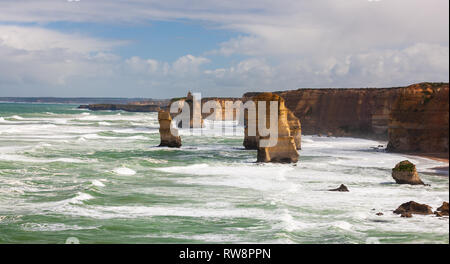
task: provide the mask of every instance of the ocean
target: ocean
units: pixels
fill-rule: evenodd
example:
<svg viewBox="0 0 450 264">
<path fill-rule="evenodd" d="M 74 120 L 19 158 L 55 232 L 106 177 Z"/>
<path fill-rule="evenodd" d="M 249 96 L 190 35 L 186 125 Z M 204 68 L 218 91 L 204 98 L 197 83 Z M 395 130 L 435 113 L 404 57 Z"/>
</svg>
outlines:
<svg viewBox="0 0 450 264">
<path fill-rule="evenodd" d="M 449 243 L 449 218 L 416 215 L 412 218 L 402 218 L 392 213 L 400 204 L 413 200 L 436 208 L 449 199 L 449 178 L 438 174 L 433 168 L 449 164 L 419 157 L 388 153 L 376 148 L 380 144 L 386 146 L 386 142 L 361 139 L 311 136 L 303 136 L 299 162 L 295 164 L 256 164 L 256 151 L 243 149 L 243 127 L 236 127 L 237 134 L 221 135 L 207 128 L 192 133 L 180 130 L 183 145 L 179 150 L 158 146 L 159 140 L 157 113 L 99 112 L 77 109 L 77 105 L 0 103 L 0 243 L 63 243 L 74 238 L 81 243 L 413 243 Z M 391 170 L 400 160 L 411 160 L 416 165 L 422 179 L 431 186 L 396 185 L 391 176 Z M 331 192 L 327 189 L 336 188 L 341 184 L 346 184 L 351 192 Z M 226 126 L 237 126 L 232 121 Z"/>
</svg>

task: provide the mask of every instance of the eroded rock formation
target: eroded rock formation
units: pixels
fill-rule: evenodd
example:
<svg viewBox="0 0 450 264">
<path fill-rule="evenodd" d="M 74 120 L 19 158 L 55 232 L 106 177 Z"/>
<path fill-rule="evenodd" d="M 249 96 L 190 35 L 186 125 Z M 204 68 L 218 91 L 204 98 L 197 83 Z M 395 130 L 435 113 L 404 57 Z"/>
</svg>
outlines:
<svg viewBox="0 0 450 264">
<path fill-rule="evenodd" d="M 448 153 L 449 149 L 449 88 L 448 84 L 421 83 L 399 89 L 399 94 L 391 109 L 389 123 L 389 137 L 388 150 L 394 152 L 400 152 L 439 153 Z"/>
<path fill-rule="evenodd" d="M 449 203 L 447 202 L 443 202 L 443 204 L 438 208 L 437 209 L 434 213 L 437 214 L 435 215 L 441 217 L 444 216 L 449 216 Z"/>
<path fill-rule="evenodd" d="M 262 93 L 251 98 L 255 103 L 256 108 L 254 113 L 246 113 L 244 147 L 245 145 L 247 149 L 256 145 L 258 150 L 257 157 L 257 162 L 266 162 L 293 163 L 297 162 L 299 156 L 295 142 L 294 136 L 291 135 L 288 119 L 288 110 L 285 106 L 284 99 L 277 95 L 270 93 Z M 266 102 L 266 112 L 265 119 L 267 127 L 272 126 L 270 123 L 270 111 L 270 102 L 272 102 L 276 100 L 278 107 L 278 124 L 276 125 L 278 129 L 278 137 L 276 143 L 276 145 L 267 147 L 261 145 L 261 140 L 268 140 L 270 136 L 261 136 L 261 134 L 258 130 L 258 123 L 259 115 L 258 117 L 259 102 Z M 256 136 L 249 135 L 250 127 L 255 125 Z"/>
<path fill-rule="evenodd" d="M 288 109 L 283 105 L 283 111 L 285 111 L 289 128 L 289 134 L 293 137 L 295 145 L 297 150 L 301 150 L 301 135 L 302 133 L 300 120 L 295 116 L 293 112 Z M 258 136 L 252 136 L 248 134 L 248 127 L 249 121 L 247 112 L 244 117 L 244 140 L 243 144 L 246 149 L 258 149 Z M 244 95 L 243 101 L 251 100 L 258 101 L 253 99 L 257 96 L 263 96 L 261 95 L 265 93 L 258 93 L 253 97 L 245 97 Z M 257 121 L 250 120 L 251 122 L 255 122 L 257 129 Z"/>
<path fill-rule="evenodd" d="M 405 160 L 400 162 L 392 169 L 392 176 L 398 185 L 399 184 L 424 185 L 423 181 L 420 178 L 417 172 L 415 165 L 408 161 L 409 160 Z"/>
<path fill-rule="evenodd" d="M 431 207 L 425 204 L 421 204 L 413 201 L 410 201 L 399 206 L 394 212 L 395 214 L 399 214 L 403 217 L 410 217 L 410 215 L 415 214 L 426 215 L 433 214 Z"/>
<path fill-rule="evenodd" d="M 349 192 L 348 187 L 343 184 L 341 184 L 338 188 L 334 189 L 330 189 L 329 191 L 345 192 Z"/>
<path fill-rule="evenodd" d="M 164 110 L 160 110 L 158 113 L 158 119 L 160 127 L 159 129 L 160 137 L 161 141 L 159 146 L 176 147 L 178 148 L 181 147 L 181 138 L 178 134 L 178 132 L 176 128 L 172 127 L 172 118 L 169 112 Z"/>
<path fill-rule="evenodd" d="M 288 109 L 287 110 L 287 117 L 290 131 L 290 135 L 294 138 L 294 141 L 296 145 L 297 150 L 300 150 L 301 148 L 301 124 L 299 120 L 293 113 L 293 112 Z"/>
</svg>

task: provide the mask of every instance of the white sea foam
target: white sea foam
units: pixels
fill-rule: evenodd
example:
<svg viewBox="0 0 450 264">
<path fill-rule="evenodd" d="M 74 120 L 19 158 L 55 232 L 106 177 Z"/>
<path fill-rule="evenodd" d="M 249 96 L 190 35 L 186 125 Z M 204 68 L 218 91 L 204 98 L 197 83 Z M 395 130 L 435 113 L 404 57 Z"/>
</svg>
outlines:
<svg viewBox="0 0 450 264">
<path fill-rule="evenodd" d="M 104 187 L 105 185 L 99 180 L 92 180 L 92 185 L 99 187 Z"/>
<path fill-rule="evenodd" d="M 86 193 L 80 192 L 78 192 L 76 196 L 66 201 L 68 201 L 72 204 L 82 204 L 83 202 L 84 201 L 89 200 L 94 198 L 94 197 Z"/>
<path fill-rule="evenodd" d="M 24 118 L 18 115 L 14 115 L 9 118 L 19 120 L 24 120 Z"/>
<path fill-rule="evenodd" d="M 46 159 L 38 158 L 22 156 L 23 155 L 9 154 L 0 154 L 0 160 L 15 161 L 21 162 L 42 163 L 62 162 L 67 163 L 77 163 L 94 162 L 94 160 L 82 160 L 74 158 L 66 158 Z"/>
<path fill-rule="evenodd" d="M 145 158 L 146 161 L 156 164 L 165 164 L 169 162 L 166 160 L 159 159 L 149 158 Z"/>
<path fill-rule="evenodd" d="M 75 230 L 79 230 L 94 229 L 99 227 L 97 226 L 88 226 L 68 225 L 60 223 L 27 223 L 21 225 L 22 229 L 26 231 L 40 231 L 38 232 L 47 231 L 53 232 L 56 231 Z"/>
<path fill-rule="evenodd" d="M 131 176 L 137 174 L 135 173 L 137 172 L 129 168 L 125 167 L 119 167 L 121 168 L 116 168 L 112 171 L 115 172 L 115 173 L 120 175 Z"/>
<path fill-rule="evenodd" d="M 321 237 L 330 236 L 329 242 L 365 242 L 369 231 L 388 238 L 391 232 L 417 233 L 418 237 L 424 234 L 448 235 L 448 218 L 439 218 L 432 216 L 415 216 L 408 220 L 392 213 L 400 204 L 412 200 L 430 205 L 435 209 L 448 199 L 448 178 L 431 175 L 434 167 L 444 166 L 449 164 L 418 157 L 388 153 L 370 148 L 387 142 L 357 139 L 303 136 L 299 162 L 295 165 L 279 164 L 255 164 L 256 152 L 239 150 L 243 136 L 224 136 L 219 139 L 232 138 L 231 143 L 222 143 L 206 134 L 184 135 L 182 149 L 152 148 L 160 138 L 149 134 L 158 133 L 157 129 L 149 131 L 150 126 L 158 125 L 155 113 L 112 114 L 100 115 L 92 112 L 83 114 L 47 116 L 43 118 L 27 118 L 21 121 L 6 121 L 0 117 L 0 162 L 6 161 L 7 168 L 0 170 L 0 211 L 27 215 L 52 214 L 102 219 L 135 218 L 149 219 L 154 216 L 169 216 L 197 218 L 204 224 L 218 219 L 238 223 L 243 218 L 252 220 L 253 225 L 243 227 L 235 225 L 225 228 L 230 236 L 214 232 L 204 235 L 192 234 L 160 233 L 161 237 L 195 239 L 214 242 L 267 242 L 272 240 L 260 238 L 283 236 L 272 241 L 285 242 L 322 242 Z M 92 175 L 100 175 L 105 172 L 104 168 L 124 177 L 112 177 L 120 195 L 140 193 L 144 197 L 163 197 L 171 202 L 161 202 L 159 198 L 153 203 L 142 201 L 119 203 L 109 206 L 86 202 L 96 195 L 83 192 L 77 193 L 71 198 L 54 202 L 41 202 L 26 197 L 49 197 L 61 190 L 73 192 L 86 184 L 99 191 L 105 189 L 105 179 L 84 179 L 75 175 L 85 175 L 85 169 Z M 391 175 L 392 166 L 404 159 L 408 159 L 415 163 L 423 180 L 432 186 L 395 185 Z M 132 161 L 119 155 L 114 159 L 98 157 L 101 162 L 95 166 L 78 166 L 80 170 L 61 164 L 44 165 L 50 162 L 86 163 L 99 161 L 92 159 L 80 158 L 78 153 L 89 155 L 102 155 L 103 150 L 107 153 L 135 151 L 157 151 L 153 157 L 143 154 Z M 33 221 L 30 225 L 18 227 L 32 231 L 50 231 L 77 229 L 76 225 L 65 226 L 42 223 L 35 225 Z M 147 178 L 132 187 L 125 182 L 138 171 Z M 349 187 L 350 193 L 329 192 L 328 189 L 335 188 L 343 183 Z M 98 133 L 111 131 L 115 133 L 125 133 L 120 136 L 102 136 Z M 92 115 L 92 120 L 75 120 Z M 199 161 L 190 160 L 197 152 Z M 52 153 L 58 153 L 57 157 L 45 158 Z M 412 238 L 406 242 L 417 242 L 421 239 Z M 376 216 L 375 212 L 383 212 L 384 216 Z M 115 125 L 106 129 L 106 122 Z M 18 167 L 9 169 L 16 161 Z M 36 184 L 41 180 L 50 184 Z M 220 156 L 220 161 L 215 161 L 215 155 Z M 69 120 L 67 124 L 56 120 Z M 182 162 L 189 159 L 189 166 Z M 31 162 L 26 165 L 18 162 Z M 149 142 L 139 141 L 146 138 Z"/>
</svg>

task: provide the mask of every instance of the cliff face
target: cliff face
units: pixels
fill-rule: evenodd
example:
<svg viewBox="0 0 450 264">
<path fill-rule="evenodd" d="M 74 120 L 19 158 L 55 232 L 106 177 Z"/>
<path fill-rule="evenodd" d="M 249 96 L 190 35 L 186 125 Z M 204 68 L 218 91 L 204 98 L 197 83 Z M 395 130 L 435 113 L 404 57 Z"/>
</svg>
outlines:
<svg viewBox="0 0 450 264">
<path fill-rule="evenodd" d="M 359 89 L 355 88 L 337 89 L 302 89 L 287 91 L 273 92 L 284 98 L 286 105 L 300 120 L 303 134 L 321 134 L 337 136 L 343 136 L 373 138 L 387 140 L 391 109 L 398 98 L 407 95 L 404 91 L 413 87 L 412 86 L 407 87 L 387 88 L 375 88 Z M 434 87 L 444 87 L 443 90 L 448 89 L 448 84 L 438 83 L 432 84 L 420 84 L 418 85 L 428 85 Z M 441 103 L 438 107 L 441 112 L 448 112 L 448 106 L 446 109 Z M 245 93 L 244 98 L 255 96 L 257 93 Z M 441 94 L 435 96 L 439 97 L 446 96 Z M 416 93 L 426 92 L 423 90 Z"/>
<path fill-rule="evenodd" d="M 390 112 L 389 127 L 389 139 L 388 150 L 396 152 L 444 153 L 448 153 L 449 149 L 449 84 L 440 84 L 422 83 L 413 85 L 400 89 L 396 100 L 393 104 Z"/>
<path fill-rule="evenodd" d="M 239 117 L 240 109 L 238 108 L 232 109 L 228 109 L 229 111 L 228 116 L 226 113 L 226 103 L 231 104 L 236 102 L 242 100 L 242 98 L 225 98 L 213 97 L 210 97 L 206 98 L 202 98 L 202 110 L 205 105 L 206 102 L 210 101 L 214 101 L 219 104 L 222 110 L 221 113 L 211 111 L 207 113 L 202 113 L 202 117 L 205 119 L 214 120 L 230 121 L 235 120 Z M 227 118 L 227 117 L 231 117 L 232 118 Z"/>
<path fill-rule="evenodd" d="M 275 92 L 286 100 L 286 106 L 300 119 L 303 134 L 327 134 L 337 136 L 355 136 L 360 137 L 387 138 L 387 133 L 390 108 L 396 96 L 397 88 L 390 89 L 302 89 L 293 91 Z"/>
</svg>

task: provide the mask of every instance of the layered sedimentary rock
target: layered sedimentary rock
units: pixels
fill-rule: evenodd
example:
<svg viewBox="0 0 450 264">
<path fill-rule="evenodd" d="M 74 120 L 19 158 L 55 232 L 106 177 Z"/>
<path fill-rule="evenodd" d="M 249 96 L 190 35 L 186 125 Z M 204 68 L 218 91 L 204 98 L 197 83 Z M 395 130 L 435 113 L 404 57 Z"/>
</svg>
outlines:
<svg viewBox="0 0 450 264">
<path fill-rule="evenodd" d="M 292 136 L 297 150 L 301 150 L 301 135 L 302 133 L 300 120 L 296 117 L 292 111 L 284 107 L 287 117 L 288 127 L 289 125 L 290 136 Z M 244 114 L 244 140 L 243 144 L 246 149 L 257 149 L 258 147 L 257 141 L 257 136 L 248 136 L 248 114 Z M 249 100 L 254 100 L 256 103 L 255 97 L 265 93 L 255 93 L 253 97 L 244 96 L 243 101 L 244 103 Z"/>
<path fill-rule="evenodd" d="M 240 107 L 231 108 L 231 105 L 242 100 L 242 98 L 231 98 L 209 97 L 207 98 L 202 98 L 201 103 L 202 101 L 202 110 L 207 102 L 212 101 L 216 102 L 220 107 L 221 110 L 218 112 L 212 110 L 206 113 L 202 113 L 202 117 L 205 119 L 217 121 L 232 121 L 238 119 L 240 114 Z M 228 108 L 227 106 L 228 103 Z"/>
<path fill-rule="evenodd" d="M 299 119 L 302 126 L 302 134 L 310 135 L 313 134 L 320 134 L 338 136 L 350 136 L 379 138 L 386 139 L 388 126 L 390 107 L 395 99 L 396 92 L 398 88 L 391 88 L 381 89 L 377 88 L 357 89 L 350 88 L 348 89 L 301 89 L 289 91 L 274 92 L 285 99 L 286 107 Z M 243 97 L 252 97 L 258 93 L 247 93 Z"/>
<path fill-rule="evenodd" d="M 274 92 L 284 98 L 286 106 L 299 119 L 302 126 L 302 134 L 306 135 L 315 134 L 371 138 L 386 140 L 390 141 L 388 150 L 402 152 L 443 153 L 448 157 L 448 119 L 449 115 L 448 94 L 448 83 L 421 83 L 405 87 L 385 88 L 361 88 L 325 89 L 303 89 Z M 259 93 L 246 93 L 243 98 L 251 98 Z"/>
<path fill-rule="evenodd" d="M 389 139 L 388 150 L 394 152 L 409 152 L 432 153 L 448 153 L 449 149 L 449 88 L 448 84 L 422 83 L 399 89 L 398 97 L 393 104 L 390 112 L 389 127 Z"/>
<path fill-rule="evenodd" d="M 172 127 L 172 118 L 169 112 L 168 111 L 160 110 L 158 113 L 158 119 L 160 127 L 159 129 L 160 137 L 161 141 L 159 146 L 176 147 L 180 147 L 181 145 L 181 138 L 182 137 L 178 136 L 178 132 L 176 128 Z"/>
<path fill-rule="evenodd" d="M 392 170 L 392 176 L 398 185 L 399 184 L 403 184 L 420 185 L 424 185 L 417 172 L 415 165 L 410 162 L 407 160 L 398 163 Z"/>
<path fill-rule="evenodd" d="M 288 110 L 285 106 L 284 99 L 277 95 L 270 93 L 261 93 L 250 99 L 255 102 L 256 107 L 253 111 L 249 110 L 245 115 L 245 133 L 244 146 L 248 148 L 256 145 L 258 150 L 257 157 L 257 162 L 275 162 L 286 163 L 297 162 L 299 156 L 295 142 L 295 140 L 290 131 L 288 119 Z M 258 120 L 265 120 L 267 128 L 275 125 L 278 130 L 275 146 L 263 146 L 262 140 L 268 140 L 271 136 L 262 136 L 258 128 L 259 124 Z M 259 118 L 259 108 L 260 106 L 258 102 L 262 102 L 266 104 L 266 112 L 264 117 Z M 275 124 L 271 124 L 270 117 L 271 114 L 278 114 L 278 122 Z M 277 113 L 272 113 L 271 111 L 270 102 L 277 102 Z M 253 130 L 256 135 L 250 135 Z"/>
</svg>

